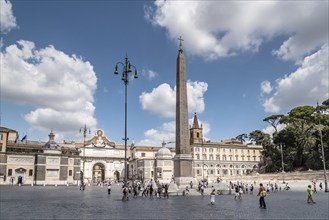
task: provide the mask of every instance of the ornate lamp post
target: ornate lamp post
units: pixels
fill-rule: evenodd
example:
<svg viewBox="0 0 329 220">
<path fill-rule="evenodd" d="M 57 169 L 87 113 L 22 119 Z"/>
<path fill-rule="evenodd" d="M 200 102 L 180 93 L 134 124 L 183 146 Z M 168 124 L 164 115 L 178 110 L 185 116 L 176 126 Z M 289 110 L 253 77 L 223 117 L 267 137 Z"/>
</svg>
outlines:
<svg viewBox="0 0 329 220">
<path fill-rule="evenodd" d="M 81 183 L 83 190 L 84 188 L 84 184 L 85 168 L 85 142 L 87 131 L 90 135 L 90 128 L 89 130 L 86 126 L 86 123 L 85 126 L 81 128 L 80 128 L 79 132 L 83 134 L 83 139 L 84 137 L 83 142 L 83 166 L 81 178 Z"/>
<path fill-rule="evenodd" d="M 123 139 L 125 143 L 125 150 L 124 169 L 124 184 L 126 184 L 127 178 L 127 140 L 129 140 L 129 138 L 127 138 L 127 88 L 129 81 L 129 73 L 131 73 L 132 72 L 131 67 L 135 68 L 134 69 L 134 78 L 136 79 L 138 78 L 137 71 L 136 67 L 130 63 L 126 55 L 126 57 L 124 63 L 120 62 L 117 63 L 115 67 L 115 70 L 114 74 L 119 74 L 118 68 L 118 64 L 122 65 L 122 76 L 121 80 L 122 80 L 125 86 L 125 130 L 124 139 Z"/>
</svg>

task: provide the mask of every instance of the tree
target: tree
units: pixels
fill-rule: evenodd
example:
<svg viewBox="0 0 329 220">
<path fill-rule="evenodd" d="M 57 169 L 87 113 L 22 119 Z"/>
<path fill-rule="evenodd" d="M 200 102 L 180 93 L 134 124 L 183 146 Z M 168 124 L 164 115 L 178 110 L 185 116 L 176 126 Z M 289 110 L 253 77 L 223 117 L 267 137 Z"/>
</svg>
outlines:
<svg viewBox="0 0 329 220">
<path fill-rule="evenodd" d="M 273 115 L 269 116 L 262 120 L 269 123 L 275 130 L 274 135 L 273 133 L 273 137 L 278 132 L 277 127 L 280 122 L 281 118 L 285 115 L 278 114 L 280 115 Z"/>
<path fill-rule="evenodd" d="M 309 151 L 315 143 L 315 139 L 313 135 L 314 131 L 314 116 L 313 118 L 314 108 L 311 106 L 301 106 L 293 109 L 289 112 L 287 116 L 282 116 L 280 122 L 285 124 L 291 129 L 293 129 L 296 143 L 295 148 L 296 146 L 296 156 L 294 160 L 294 166 L 298 167 L 303 165 L 304 161 L 303 160 L 303 154 Z"/>
<path fill-rule="evenodd" d="M 242 144 L 244 142 L 247 137 L 248 139 L 248 135 L 244 133 L 242 134 L 241 134 L 235 137 L 235 139 L 241 142 Z"/>
</svg>

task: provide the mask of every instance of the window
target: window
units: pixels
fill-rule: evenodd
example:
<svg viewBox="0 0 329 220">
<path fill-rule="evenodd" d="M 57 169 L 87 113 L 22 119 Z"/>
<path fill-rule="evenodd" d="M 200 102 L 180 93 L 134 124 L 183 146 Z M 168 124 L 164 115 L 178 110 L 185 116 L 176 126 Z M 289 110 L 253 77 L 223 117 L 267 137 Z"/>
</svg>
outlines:
<svg viewBox="0 0 329 220">
<path fill-rule="evenodd" d="M 250 152 L 250 150 L 247 150 L 248 155 Z"/>
<path fill-rule="evenodd" d="M 210 173 L 213 174 L 213 170 L 211 170 Z"/>
<path fill-rule="evenodd" d="M 69 170 L 69 176 L 72 176 L 72 170 Z"/>
<path fill-rule="evenodd" d="M 248 157 L 248 161 L 250 161 L 250 156 L 246 156 Z"/>
<path fill-rule="evenodd" d="M 203 154 L 203 160 L 207 160 L 206 154 Z"/>
<path fill-rule="evenodd" d="M 29 176 L 32 176 L 33 174 L 33 170 L 31 168 L 29 171 Z"/>
<path fill-rule="evenodd" d="M 213 155 L 210 155 L 210 156 L 209 160 L 213 160 Z"/>
<path fill-rule="evenodd" d="M 235 149 L 235 153 L 239 152 L 237 151 L 239 150 Z"/>
<path fill-rule="evenodd" d="M 223 155 L 222 157 L 225 162 L 226 159 L 226 155 Z"/>
<path fill-rule="evenodd" d="M 210 147 L 209 152 L 213 152 L 213 148 L 211 148 Z"/>
<path fill-rule="evenodd" d="M 242 161 L 244 161 L 244 155 L 241 156 Z"/>
<path fill-rule="evenodd" d="M 200 159 L 200 155 L 198 154 L 196 154 L 196 159 L 199 160 Z"/>
<path fill-rule="evenodd" d="M 199 138 L 199 133 L 197 131 L 197 138 Z"/>
<path fill-rule="evenodd" d="M 200 173 L 200 170 L 197 170 L 197 175 L 201 174 Z"/>
<path fill-rule="evenodd" d="M 238 155 L 235 155 L 236 159 L 235 157 L 235 160 L 238 161 Z"/>
<path fill-rule="evenodd" d="M 8 176 L 11 176 L 12 174 L 12 169 L 8 169 Z"/>
<path fill-rule="evenodd" d="M 220 152 L 220 148 L 217 148 L 217 152 Z"/>
<path fill-rule="evenodd" d="M 144 157 L 145 157 L 145 153 L 141 153 L 141 156 Z"/>
<path fill-rule="evenodd" d="M 231 152 L 231 149 L 229 149 L 229 152 Z"/>
<path fill-rule="evenodd" d="M 256 160 L 256 156 L 253 156 L 254 160 L 255 162 Z"/>
<path fill-rule="evenodd" d="M 229 155 L 230 160 L 232 160 L 232 155 Z"/>
<path fill-rule="evenodd" d="M 220 160 L 220 155 L 216 155 L 216 160 Z"/>
</svg>

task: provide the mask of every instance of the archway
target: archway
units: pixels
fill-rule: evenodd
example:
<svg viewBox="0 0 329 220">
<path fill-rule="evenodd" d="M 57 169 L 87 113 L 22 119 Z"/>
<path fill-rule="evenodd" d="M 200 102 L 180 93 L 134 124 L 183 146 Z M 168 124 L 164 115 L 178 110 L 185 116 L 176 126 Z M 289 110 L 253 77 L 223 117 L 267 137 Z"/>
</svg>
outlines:
<svg viewBox="0 0 329 220">
<path fill-rule="evenodd" d="M 120 179 L 120 173 L 117 171 L 115 171 L 113 177 L 114 175 L 114 179 L 117 183 Z"/>
<path fill-rule="evenodd" d="M 100 181 L 104 181 L 105 173 L 105 169 L 103 164 L 101 163 L 96 163 L 93 167 L 93 181 L 97 183 L 102 182 Z"/>
</svg>

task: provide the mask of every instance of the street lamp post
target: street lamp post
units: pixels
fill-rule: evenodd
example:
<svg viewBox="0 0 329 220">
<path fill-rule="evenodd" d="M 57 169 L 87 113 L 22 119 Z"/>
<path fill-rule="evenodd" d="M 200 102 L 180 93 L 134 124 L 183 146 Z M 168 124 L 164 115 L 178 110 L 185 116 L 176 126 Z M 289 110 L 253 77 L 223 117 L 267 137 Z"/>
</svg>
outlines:
<svg viewBox="0 0 329 220">
<path fill-rule="evenodd" d="M 124 82 L 125 88 L 125 130 L 124 139 L 123 139 L 125 143 L 125 150 L 124 169 L 124 184 L 126 184 L 127 178 L 127 140 L 129 140 L 129 138 L 127 136 L 127 88 L 129 81 L 129 73 L 131 73 L 132 72 L 131 67 L 133 67 L 135 71 L 134 72 L 134 78 L 136 79 L 138 78 L 136 66 L 130 64 L 130 62 L 126 56 L 124 63 L 120 62 L 117 63 L 115 67 L 115 70 L 114 74 L 119 74 L 118 68 L 118 64 L 122 65 L 122 76 L 121 80 Z"/>
<path fill-rule="evenodd" d="M 84 184 L 85 168 L 85 142 L 87 131 L 90 135 L 90 128 L 89 130 L 86 126 L 86 123 L 85 126 L 81 128 L 80 128 L 79 132 L 83 134 L 83 166 L 81 178 L 81 184 L 83 191 L 84 189 Z"/>
<path fill-rule="evenodd" d="M 329 192 L 327 181 L 326 168 L 325 160 L 324 149 L 323 142 L 322 131 L 320 125 L 321 125 L 320 118 L 319 116 L 319 127 L 320 141 L 321 145 L 322 157 L 323 165 L 324 175 L 325 191 L 325 192 Z M 317 102 L 317 110 L 320 117 L 320 110 Z"/>
<path fill-rule="evenodd" d="M 282 168 L 283 182 L 282 181 L 283 185 L 285 183 L 284 176 L 285 171 L 284 170 L 284 166 L 283 153 L 283 149 L 282 144 L 280 144 L 281 150 L 281 154 L 282 164 Z"/>
</svg>

